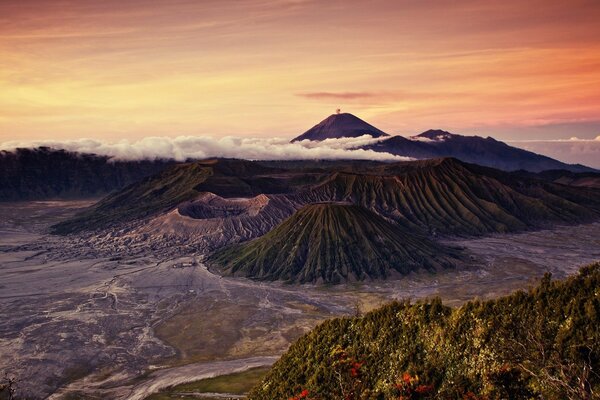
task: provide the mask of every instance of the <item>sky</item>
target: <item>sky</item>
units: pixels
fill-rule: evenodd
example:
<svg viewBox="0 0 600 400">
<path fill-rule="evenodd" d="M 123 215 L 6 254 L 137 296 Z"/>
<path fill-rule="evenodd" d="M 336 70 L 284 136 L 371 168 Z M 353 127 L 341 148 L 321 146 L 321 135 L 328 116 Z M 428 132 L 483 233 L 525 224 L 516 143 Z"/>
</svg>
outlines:
<svg viewBox="0 0 600 400">
<path fill-rule="evenodd" d="M 574 137 L 600 151 L 600 93 L 600 1 L 508 0 L 379 0 L 375 1 L 231 0 L 0 0 L 0 142 L 91 139 L 107 141 L 136 140 L 151 136 L 205 135 L 272 138 L 297 136 L 339 108 L 357 115 L 390 134 L 413 135 L 433 127 L 463 134 L 476 134 L 513 142 L 563 143 Z"/>
</svg>

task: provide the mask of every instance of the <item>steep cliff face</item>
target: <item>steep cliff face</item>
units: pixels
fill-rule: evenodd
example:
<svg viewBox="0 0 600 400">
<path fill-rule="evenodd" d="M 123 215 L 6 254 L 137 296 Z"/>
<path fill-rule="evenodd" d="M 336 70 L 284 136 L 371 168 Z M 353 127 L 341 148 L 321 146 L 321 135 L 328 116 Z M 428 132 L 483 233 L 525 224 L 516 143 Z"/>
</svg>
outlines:
<svg viewBox="0 0 600 400">
<path fill-rule="evenodd" d="M 54 150 L 44 147 L 35 149 L 20 149 L 10 152 L 4 151 L 0 152 L 0 201 L 40 200 L 45 199 L 64 199 L 85 198 L 101 196 L 124 187 L 163 170 L 167 166 L 174 162 L 168 161 L 111 161 L 106 157 L 68 152 L 63 150 Z"/>
<path fill-rule="evenodd" d="M 475 235 L 516 231 L 545 226 L 552 223 L 574 223 L 593 220 L 598 217 L 600 210 L 600 197 L 597 189 L 571 187 L 523 177 L 497 170 L 464 163 L 452 158 L 436 159 L 388 164 L 372 169 L 371 173 L 352 174 L 347 172 L 333 173 L 324 182 L 296 195 L 305 204 L 317 201 L 345 201 L 360 205 L 398 222 L 433 234 L 438 233 L 454 235 Z"/>
</svg>

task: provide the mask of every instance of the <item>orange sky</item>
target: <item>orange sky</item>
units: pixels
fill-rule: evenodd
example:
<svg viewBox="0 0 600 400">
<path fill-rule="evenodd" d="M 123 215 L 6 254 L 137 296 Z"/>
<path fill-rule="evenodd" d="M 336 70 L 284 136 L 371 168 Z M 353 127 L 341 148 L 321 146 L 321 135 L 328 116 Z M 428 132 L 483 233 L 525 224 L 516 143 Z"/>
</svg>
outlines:
<svg viewBox="0 0 600 400">
<path fill-rule="evenodd" d="M 0 141 L 90 137 L 111 140 L 158 135 L 202 134 L 252 136 L 296 136 L 340 107 L 393 134 L 414 134 L 429 128 L 441 128 L 465 134 L 493 135 L 501 139 L 595 138 L 600 132 L 600 2 L 536 0 L 475 1 L 417 0 L 364 1 L 256 0 L 240 1 L 144 0 L 0 0 Z"/>
</svg>

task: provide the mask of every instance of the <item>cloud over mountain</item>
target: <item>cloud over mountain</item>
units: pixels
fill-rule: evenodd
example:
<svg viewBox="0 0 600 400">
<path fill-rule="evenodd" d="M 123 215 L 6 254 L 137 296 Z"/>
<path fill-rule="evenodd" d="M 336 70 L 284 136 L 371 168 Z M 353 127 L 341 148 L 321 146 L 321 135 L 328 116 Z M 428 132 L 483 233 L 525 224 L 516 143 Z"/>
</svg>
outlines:
<svg viewBox="0 0 600 400">
<path fill-rule="evenodd" d="M 24 142 L 16 141 L 7 142 L 0 144 L 0 150 L 11 150 L 22 147 L 29 148 L 43 146 L 58 149 L 109 156 L 117 160 L 166 159 L 173 159 L 181 161 L 191 158 L 198 159 L 214 157 L 239 158 L 254 160 L 338 159 L 359 159 L 399 161 L 410 158 L 356 148 L 365 145 L 378 141 L 367 134 L 356 138 L 329 139 L 319 142 L 308 141 L 308 140 L 290 143 L 289 139 L 277 138 L 246 138 L 230 136 L 219 138 L 204 136 L 149 137 L 136 141 L 123 140 L 116 142 L 105 142 L 93 139 L 83 139 L 67 141 L 53 141 L 49 140 Z"/>
</svg>

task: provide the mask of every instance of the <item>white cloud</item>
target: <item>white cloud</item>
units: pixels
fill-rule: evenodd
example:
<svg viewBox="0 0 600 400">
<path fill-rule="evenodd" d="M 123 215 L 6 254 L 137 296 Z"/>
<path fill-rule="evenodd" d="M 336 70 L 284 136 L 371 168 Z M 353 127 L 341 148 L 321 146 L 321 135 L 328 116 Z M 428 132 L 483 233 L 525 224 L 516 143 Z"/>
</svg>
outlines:
<svg viewBox="0 0 600 400">
<path fill-rule="evenodd" d="M 409 160 L 409 158 L 368 150 L 356 149 L 356 147 L 375 142 L 379 140 L 367 135 L 356 138 L 328 139 L 322 142 L 304 141 L 290 143 L 289 139 L 279 138 L 245 138 L 232 136 L 217 138 L 203 136 L 149 137 L 133 142 L 126 140 L 110 143 L 92 139 L 82 139 L 67 141 L 54 141 L 50 140 L 25 142 L 13 141 L 0 144 L 0 149 L 9 151 L 21 147 L 31 148 L 42 146 L 84 153 L 92 153 L 111 157 L 116 160 L 132 160 L 168 158 L 182 161 L 188 158 L 199 159 L 214 157 L 239 158 L 254 160 L 269 160 L 326 159 L 361 159 L 391 161 Z"/>
<path fill-rule="evenodd" d="M 600 135 L 593 139 L 581 139 L 576 137 L 572 137 L 568 139 L 540 140 L 507 141 L 508 144 L 551 157 L 567 163 L 577 163 L 600 169 Z"/>
</svg>

